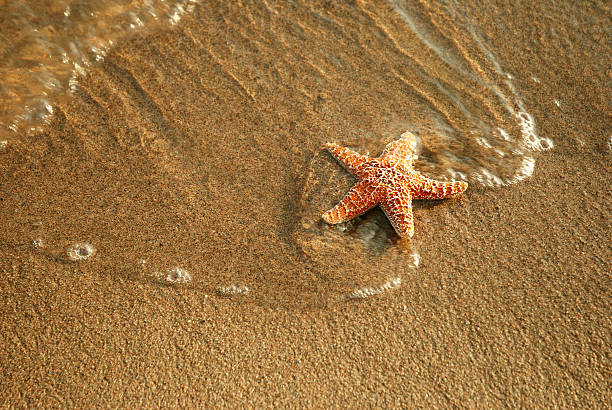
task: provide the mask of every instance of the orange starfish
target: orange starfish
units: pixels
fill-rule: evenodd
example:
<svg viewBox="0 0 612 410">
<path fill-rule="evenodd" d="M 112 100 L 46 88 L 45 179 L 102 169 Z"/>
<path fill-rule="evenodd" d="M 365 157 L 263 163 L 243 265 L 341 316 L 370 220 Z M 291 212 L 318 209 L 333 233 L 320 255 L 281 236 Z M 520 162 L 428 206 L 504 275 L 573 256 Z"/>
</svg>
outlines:
<svg viewBox="0 0 612 410">
<path fill-rule="evenodd" d="M 416 140 L 413 134 L 406 132 L 399 139 L 388 144 L 379 158 L 371 158 L 333 143 L 327 143 L 326 147 L 359 181 L 336 206 L 323 214 L 322 218 L 328 223 L 334 224 L 344 222 L 362 214 L 376 205 L 380 205 L 400 237 L 412 237 L 414 232 L 414 225 L 412 209 L 412 199 L 441 199 L 450 197 L 465 191 L 469 185 L 462 181 L 445 182 L 433 180 L 425 177 L 413 169 L 412 163 L 416 156 Z"/>
</svg>

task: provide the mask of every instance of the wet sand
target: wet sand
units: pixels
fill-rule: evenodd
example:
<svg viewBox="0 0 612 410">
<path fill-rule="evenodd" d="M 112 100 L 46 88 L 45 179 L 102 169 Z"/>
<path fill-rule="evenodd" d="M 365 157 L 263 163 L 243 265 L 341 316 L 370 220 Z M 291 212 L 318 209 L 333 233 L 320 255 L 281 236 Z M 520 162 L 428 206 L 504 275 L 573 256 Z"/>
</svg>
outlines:
<svg viewBox="0 0 612 410">
<path fill-rule="evenodd" d="M 605 25 L 611 10 L 573 9 L 562 1 L 540 8 L 527 3 L 465 9 L 504 65 L 537 125 L 538 135 L 554 141 L 554 148 L 538 154 L 533 175 L 519 183 L 498 188 L 474 184 L 460 198 L 436 203 L 415 201 L 415 236 L 410 242 L 399 239 L 378 208 L 342 230 L 327 226 L 316 216 L 337 202 L 354 181 L 322 148 L 326 141 L 336 141 L 376 155 L 412 123 L 424 123 L 425 81 L 400 71 L 409 50 L 410 32 L 390 6 L 296 4 L 292 6 L 249 4 L 242 7 L 205 2 L 173 29 L 161 29 L 124 39 L 81 80 L 75 95 L 56 104 L 51 125 L 42 134 L 9 141 L 0 158 L 0 248 L 0 306 L 4 320 L 0 326 L 0 401 L 3 406 L 234 406 L 535 407 L 607 407 L 610 402 L 610 260 L 612 193 L 609 43 Z M 380 295 L 358 300 L 347 298 L 354 289 L 379 286 L 399 276 L 402 284 Z M 72 261 L 66 250 L 77 242 L 91 244 L 96 253 L 81 261 Z M 191 282 L 170 285 L 162 280 L 174 266 L 190 272 Z M 451 104 L 436 106 L 457 129 L 462 127 Z M 219 288 L 248 286 L 247 294 L 226 295 Z M 453 83 L 443 64 L 427 67 Z M 458 44 L 475 44 L 457 29 Z M 421 262 L 414 268 L 414 252 Z"/>
</svg>

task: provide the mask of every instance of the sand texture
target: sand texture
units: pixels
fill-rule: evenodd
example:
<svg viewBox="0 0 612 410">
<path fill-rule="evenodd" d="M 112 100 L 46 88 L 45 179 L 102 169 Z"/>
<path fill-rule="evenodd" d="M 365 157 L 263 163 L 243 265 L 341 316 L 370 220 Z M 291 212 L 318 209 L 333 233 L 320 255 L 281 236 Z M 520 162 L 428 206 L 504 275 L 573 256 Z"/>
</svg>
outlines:
<svg viewBox="0 0 612 410">
<path fill-rule="evenodd" d="M 51 121 L 38 132 L 8 137 L 0 152 L 0 407 L 336 407 L 605 408 L 611 405 L 612 123 L 609 8 L 594 5 L 577 8 L 572 1 L 466 3 L 449 8 L 437 2 L 200 1 L 176 24 L 143 30 L 117 40 L 103 60 L 88 67 L 71 94 L 54 100 Z M 323 148 L 332 141 L 374 156 L 406 130 L 419 134 L 421 155 L 415 166 L 431 177 L 467 179 L 471 187 L 456 200 L 414 202 L 415 236 L 401 241 L 379 208 L 341 226 L 327 226 L 319 216 L 338 201 L 355 181 Z"/>
</svg>

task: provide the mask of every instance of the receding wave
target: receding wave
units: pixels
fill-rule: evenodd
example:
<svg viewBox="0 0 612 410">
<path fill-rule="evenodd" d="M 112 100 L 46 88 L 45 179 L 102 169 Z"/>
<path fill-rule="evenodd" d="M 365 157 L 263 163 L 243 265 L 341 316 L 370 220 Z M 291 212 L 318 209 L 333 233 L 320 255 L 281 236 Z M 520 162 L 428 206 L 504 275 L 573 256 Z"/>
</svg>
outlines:
<svg viewBox="0 0 612 410">
<path fill-rule="evenodd" d="M 533 117 L 526 109 L 513 83 L 513 76 L 507 72 L 493 50 L 488 47 L 477 26 L 468 16 L 468 12 L 453 2 L 449 4 L 391 0 L 389 4 L 413 34 L 400 33 L 389 19 L 378 18 L 371 12 L 376 23 L 406 57 L 406 65 L 394 73 L 428 103 L 434 121 L 420 127 L 420 131 L 424 164 L 432 173 L 490 186 L 506 185 L 518 182 L 531 175 L 534 168 L 536 152 L 552 148 L 552 140 L 538 136 Z"/>
<path fill-rule="evenodd" d="M 6 140 L 17 135 L 39 132 L 53 113 L 53 106 L 58 97 L 68 94 L 76 84 L 78 75 L 83 75 L 89 66 L 103 60 L 109 48 L 120 38 L 128 33 L 159 24 L 169 25 L 176 24 L 184 13 L 190 12 L 200 0 L 146 0 L 131 2 L 116 0 L 95 0 L 86 2 L 62 0 L 43 6 L 36 0 L 11 0 L 0 3 L 0 100 L 0 140 Z"/>
<path fill-rule="evenodd" d="M 200 286 L 208 293 L 264 303 L 281 303 L 268 295 L 289 295 L 294 299 L 325 301 L 375 296 L 400 288 L 419 267 L 409 259 L 420 254 L 419 243 L 426 221 L 416 218 L 416 238 L 408 244 L 400 243 L 382 211 L 376 209 L 346 224 L 330 226 L 321 222 L 321 214 L 337 202 L 355 180 L 321 148 L 331 140 L 374 155 L 407 130 L 417 135 L 421 146 L 417 168 L 432 177 L 463 179 L 484 185 L 504 185 L 520 181 L 533 173 L 538 151 L 552 147 L 552 142 L 537 135 L 535 124 L 509 74 L 466 11 L 446 4 L 341 2 L 318 6 L 309 2 L 247 3 L 228 2 L 207 8 L 194 1 L 144 1 L 127 4 L 120 1 L 59 2 L 39 10 L 33 1 L 7 1 L 0 6 L 0 35 L 11 40 L 0 45 L 0 152 L 12 152 L 10 139 L 41 129 L 54 110 L 63 112 L 77 143 L 60 141 L 84 169 L 94 169 L 104 177 L 83 172 L 77 179 L 74 164 L 63 157 L 71 174 L 64 182 L 45 177 L 35 181 L 47 191 L 70 196 L 73 226 L 80 226 L 79 211 L 91 209 L 91 201 L 116 203 L 119 211 L 101 215 L 105 228 L 89 232 L 75 232 L 69 245 L 39 233 L 31 239 L 38 252 L 49 252 L 53 260 L 87 264 L 111 257 L 107 244 L 112 243 L 118 268 L 129 266 L 139 278 L 172 286 Z M 141 28 L 174 25 L 185 12 L 189 14 L 172 30 L 148 30 L 113 49 L 120 38 Z M 146 180 L 141 173 L 115 165 L 130 153 L 132 166 L 157 176 Z M 93 189 L 95 182 L 104 180 L 104 186 L 129 187 L 138 194 L 134 200 L 130 190 Z M 178 213 L 199 223 L 169 228 Z M 116 235 L 116 225 L 131 233 L 136 225 L 148 227 L 145 234 Z M 40 209 L 50 209 L 60 202 L 52 195 L 41 199 Z M 46 226 L 58 226 L 59 214 L 46 213 Z M 71 104 L 57 103 L 60 96 L 70 96 Z M 444 221 L 431 220 L 429 225 L 442 229 Z M 50 129 L 50 139 L 66 131 Z M 245 263 L 265 258 L 266 264 Z M 125 195 L 125 202 L 115 201 L 116 195 Z"/>
</svg>

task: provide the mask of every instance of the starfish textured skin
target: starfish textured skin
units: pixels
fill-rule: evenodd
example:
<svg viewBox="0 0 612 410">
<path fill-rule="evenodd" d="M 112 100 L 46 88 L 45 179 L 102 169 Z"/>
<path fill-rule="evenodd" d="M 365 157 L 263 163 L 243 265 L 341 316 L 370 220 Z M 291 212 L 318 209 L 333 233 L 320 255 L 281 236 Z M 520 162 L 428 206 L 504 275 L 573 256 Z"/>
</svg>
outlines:
<svg viewBox="0 0 612 410">
<path fill-rule="evenodd" d="M 326 147 L 337 160 L 343 164 L 345 168 L 358 178 L 358 182 L 335 207 L 324 213 L 322 217 L 327 223 L 335 224 L 344 222 L 364 213 L 379 204 L 400 237 L 413 237 L 414 225 L 412 209 L 412 199 L 442 199 L 451 197 L 466 191 L 468 184 L 462 181 L 445 182 L 429 179 L 414 170 L 412 163 L 416 156 L 416 137 L 407 131 L 399 139 L 388 144 L 380 157 L 371 158 L 334 143 L 327 143 Z"/>
</svg>

